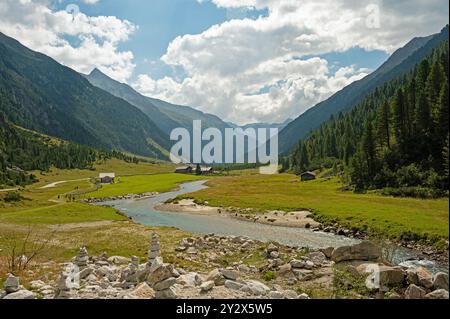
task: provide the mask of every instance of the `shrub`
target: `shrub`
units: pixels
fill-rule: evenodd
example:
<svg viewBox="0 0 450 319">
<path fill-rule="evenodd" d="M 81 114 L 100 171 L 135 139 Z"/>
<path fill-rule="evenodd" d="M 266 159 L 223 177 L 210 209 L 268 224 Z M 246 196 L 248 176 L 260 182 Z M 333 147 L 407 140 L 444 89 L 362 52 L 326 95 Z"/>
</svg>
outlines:
<svg viewBox="0 0 450 319">
<path fill-rule="evenodd" d="M 275 280 L 277 276 L 275 272 L 273 271 L 268 271 L 264 273 L 262 277 L 264 281 L 270 281 Z"/>
<path fill-rule="evenodd" d="M 5 195 L 4 200 L 6 202 L 17 202 L 21 200 L 21 197 L 19 193 L 17 192 L 9 192 Z"/>
</svg>

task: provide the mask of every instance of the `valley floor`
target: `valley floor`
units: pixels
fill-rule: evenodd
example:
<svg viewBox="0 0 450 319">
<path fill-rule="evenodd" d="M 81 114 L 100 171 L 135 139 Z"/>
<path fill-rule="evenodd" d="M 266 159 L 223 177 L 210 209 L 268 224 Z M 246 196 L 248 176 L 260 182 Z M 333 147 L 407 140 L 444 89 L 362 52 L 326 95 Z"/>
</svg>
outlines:
<svg viewBox="0 0 450 319">
<path fill-rule="evenodd" d="M 91 197 L 104 197 L 151 192 L 164 192 L 176 188 L 179 183 L 200 179 L 191 175 L 174 175 L 172 165 L 131 164 L 115 161 L 98 164 L 95 171 L 81 170 L 65 171 L 57 170 L 43 174 L 37 173 L 40 182 L 20 190 L 22 201 L 15 203 L 0 202 L 0 282 L 4 281 L 9 270 L 8 263 L 12 250 L 20 251 L 27 244 L 24 252 L 28 253 L 41 244 L 46 244 L 27 269 L 19 274 L 24 283 L 41 276 L 55 278 L 60 270 L 61 264 L 76 254 L 80 246 L 87 246 L 91 254 L 98 255 L 105 251 L 110 255 L 146 258 L 149 234 L 155 230 L 160 236 L 164 260 L 192 271 L 204 271 L 202 263 L 192 258 L 186 259 L 176 251 L 181 239 L 192 235 L 174 228 L 148 227 L 134 223 L 114 209 L 86 204 L 78 201 Z M 342 191 L 338 180 L 327 178 L 301 184 L 297 176 L 286 174 L 267 176 L 261 176 L 252 171 L 242 171 L 229 176 L 210 177 L 209 188 L 183 197 L 194 198 L 197 202 L 219 207 L 251 208 L 238 213 L 258 216 L 267 211 L 280 210 L 288 212 L 311 210 L 315 219 L 324 222 L 338 222 L 349 229 L 358 228 L 381 236 L 399 238 L 408 234 L 415 234 L 420 237 L 426 237 L 440 243 L 447 241 L 447 247 L 449 218 L 448 199 L 432 200 L 401 199 L 384 197 L 374 194 L 361 195 Z M 120 176 L 118 183 L 99 188 L 90 181 L 100 172 L 114 172 Z M 220 260 L 225 267 L 242 259 L 241 253 L 236 250 Z M 332 292 L 317 291 L 309 294 L 330 297 Z M 258 257 L 254 260 L 248 260 L 248 264 L 258 266 Z M 54 187 L 42 188 L 51 183 Z M 45 268 L 39 267 L 44 262 Z"/>
</svg>

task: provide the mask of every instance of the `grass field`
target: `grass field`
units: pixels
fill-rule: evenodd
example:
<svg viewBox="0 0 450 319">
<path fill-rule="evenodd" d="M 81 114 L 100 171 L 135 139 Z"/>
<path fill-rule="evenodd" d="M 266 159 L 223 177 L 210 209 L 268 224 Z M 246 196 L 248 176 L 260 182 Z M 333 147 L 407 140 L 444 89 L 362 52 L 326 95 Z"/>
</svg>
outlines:
<svg viewBox="0 0 450 319">
<path fill-rule="evenodd" d="M 201 176 L 177 174 L 173 173 L 167 174 L 143 175 L 119 177 L 115 184 L 103 185 L 102 188 L 97 191 L 86 194 L 85 197 L 103 198 L 107 197 L 131 194 L 141 194 L 147 192 L 167 192 L 174 189 L 179 183 L 205 179 Z"/>
<path fill-rule="evenodd" d="M 429 200 L 424 200 L 408 198 L 397 198 L 385 197 L 374 194 L 357 194 L 341 191 L 342 186 L 337 179 L 321 179 L 314 181 L 301 183 L 297 176 L 287 174 L 273 175 L 259 175 L 254 174 L 234 177 L 225 177 L 214 179 L 208 182 L 210 188 L 184 196 L 194 198 L 199 202 L 208 201 L 211 206 L 253 208 L 260 211 L 273 210 L 292 211 L 306 209 L 313 211 L 318 219 L 325 222 L 338 222 L 349 228 L 355 228 L 369 231 L 370 233 L 397 238 L 414 235 L 424 238 L 449 238 L 449 199 Z"/>
<path fill-rule="evenodd" d="M 73 202 L 75 203 L 62 203 L 44 207 L 40 207 L 32 209 L 10 212 L 4 212 L 0 214 L 0 223 L 5 223 L 26 225 L 47 224 L 59 224 L 78 223 L 100 221 L 108 220 L 112 221 L 121 220 L 125 220 L 126 218 L 118 214 L 115 209 L 104 207 L 94 207 L 89 205 Z"/>
<path fill-rule="evenodd" d="M 63 170 L 55 169 L 45 173 L 35 172 L 40 181 L 19 191 L 22 198 L 20 202 L 7 203 L 0 200 L 0 285 L 8 271 L 6 264 L 6 258 L 14 245 L 21 247 L 26 237 L 31 232 L 30 242 L 40 242 L 52 235 L 52 241 L 39 257 L 39 262 L 63 262 L 74 256 L 81 245 L 86 245 L 91 254 L 99 254 L 104 251 L 111 255 L 130 256 L 134 255 L 144 258 L 148 249 L 150 232 L 155 229 L 161 236 L 161 243 L 170 249 L 164 251 L 166 259 L 176 261 L 175 248 L 179 240 L 190 235 L 172 228 L 153 228 L 135 224 L 112 208 L 89 205 L 83 203 L 67 201 L 66 194 L 81 193 L 97 190 L 88 178 L 97 177 L 99 172 L 114 172 L 121 177 L 121 183 L 112 185 L 105 191 L 118 194 L 125 193 L 155 191 L 167 191 L 173 189 L 181 182 L 197 179 L 196 176 L 170 174 L 173 170 L 173 165 L 157 164 L 131 164 L 116 160 L 111 160 L 97 165 L 95 170 Z M 21 273 L 21 281 L 26 284 L 29 279 L 36 279 L 43 269 L 31 268 L 36 273 L 28 279 L 27 272 Z M 49 188 L 41 187 L 58 181 L 68 181 Z M 60 269 L 49 268 L 44 273 L 52 272 L 55 277 Z"/>
</svg>

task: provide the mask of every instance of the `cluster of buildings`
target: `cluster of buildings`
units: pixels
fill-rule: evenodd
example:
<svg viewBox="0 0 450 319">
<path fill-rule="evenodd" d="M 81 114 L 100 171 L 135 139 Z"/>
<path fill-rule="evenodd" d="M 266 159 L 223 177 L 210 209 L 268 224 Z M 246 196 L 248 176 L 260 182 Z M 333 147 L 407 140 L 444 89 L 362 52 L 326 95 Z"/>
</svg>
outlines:
<svg viewBox="0 0 450 319">
<path fill-rule="evenodd" d="M 214 168 L 210 167 L 203 166 L 197 165 L 186 165 L 188 166 L 178 167 L 176 168 L 175 173 L 184 174 L 188 174 L 207 175 L 211 175 L 215 173 Z"/>
</svg>

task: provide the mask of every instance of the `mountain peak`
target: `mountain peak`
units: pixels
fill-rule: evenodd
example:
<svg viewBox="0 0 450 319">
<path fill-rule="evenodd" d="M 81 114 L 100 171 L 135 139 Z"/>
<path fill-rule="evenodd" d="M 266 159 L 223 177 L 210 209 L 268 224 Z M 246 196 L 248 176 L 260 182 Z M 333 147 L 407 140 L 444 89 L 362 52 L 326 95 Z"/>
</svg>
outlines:
<svg viewBox="0 0 450 319">
<path fill-rule="evenodd" d="M 90 72 L 89 76 L 102 76 L 106 77 L 106 75 L 96 67 Z"/>
</svg>

